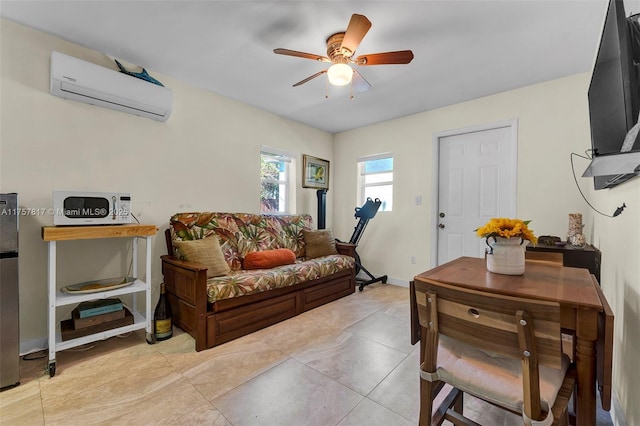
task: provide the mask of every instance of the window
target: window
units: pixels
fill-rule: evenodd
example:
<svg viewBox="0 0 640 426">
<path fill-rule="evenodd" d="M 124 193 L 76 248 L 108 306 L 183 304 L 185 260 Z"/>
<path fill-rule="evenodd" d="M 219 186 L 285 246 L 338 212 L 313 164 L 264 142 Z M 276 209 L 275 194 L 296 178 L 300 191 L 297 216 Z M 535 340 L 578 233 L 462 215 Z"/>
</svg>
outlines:
<svg viewBox="0 0 640 426">
<path fill-rule="evenodd" d="M 393 156 L 387 153 L 373 156 L 363 157 L 358 160 L 358 196 L 360 205 L 364 204 L 367 198 L 375 199 L 378 198 L 382 201 L 379 211 L 392 211 L 393 199 Z"/>
<path fill-rule="evenodd" d="M 295 186 L 291 185 L 292 165 L 293 160 L 291 155 L 282 151 L 273 148 L 263 147 L 261 151 L 261 166 L 260 179 L 261 183 L 260 198 L 261 211 L 272 213 L 289 213 L 291 209 L 293 198 L 290 190 Z"/>
</svg>

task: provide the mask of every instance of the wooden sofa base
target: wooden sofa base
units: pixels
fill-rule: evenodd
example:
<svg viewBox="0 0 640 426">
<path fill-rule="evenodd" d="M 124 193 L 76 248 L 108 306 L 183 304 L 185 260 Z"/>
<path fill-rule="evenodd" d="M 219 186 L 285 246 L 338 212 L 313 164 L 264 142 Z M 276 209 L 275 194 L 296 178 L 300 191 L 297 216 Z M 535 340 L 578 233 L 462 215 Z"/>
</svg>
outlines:
<svg viewBox="0 0 640 426">
<path fill-rule="evenodd" d="M 172 308 L 174 324 L 190 334 L 196 341 L 196 352 L 213 347 L 282 321 L 355 292 L 355 273 L 353 269 L 336 273 L 326 277 L 285 288 L 217 301 L 213 304 L 207 303 L 206 290 L 206 270 L 202 266 L 179 261 L 170 256 L 162 256 L 162 266 L 167 296 Z"/>
</svg>

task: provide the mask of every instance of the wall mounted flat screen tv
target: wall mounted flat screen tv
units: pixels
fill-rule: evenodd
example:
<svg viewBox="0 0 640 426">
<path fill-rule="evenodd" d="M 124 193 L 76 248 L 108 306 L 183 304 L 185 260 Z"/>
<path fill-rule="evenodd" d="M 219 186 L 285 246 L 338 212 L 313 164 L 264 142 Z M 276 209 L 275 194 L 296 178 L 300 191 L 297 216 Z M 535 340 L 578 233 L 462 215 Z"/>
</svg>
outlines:
<svg viewBox="0 0 640 426">
<path fill-rule="evenodd" d="M 637 123 L 640 107 L 640 99 L 638 69 L 639 57 L 634 58 L 634 53 L 640 57 L 640 46 L 638 16 L 626 18 L 623 0 L 610 0 L 605 20 L 588 93 L 593 155 L 606 155 L 620 152 L 627 132 Z M 594 189 L 611 188 L 637 175 L 635 174 L 599 176 L 594 177 Z M 637 139 L 630 150 L 640 150 L 640 143 Z"/>
</svg>

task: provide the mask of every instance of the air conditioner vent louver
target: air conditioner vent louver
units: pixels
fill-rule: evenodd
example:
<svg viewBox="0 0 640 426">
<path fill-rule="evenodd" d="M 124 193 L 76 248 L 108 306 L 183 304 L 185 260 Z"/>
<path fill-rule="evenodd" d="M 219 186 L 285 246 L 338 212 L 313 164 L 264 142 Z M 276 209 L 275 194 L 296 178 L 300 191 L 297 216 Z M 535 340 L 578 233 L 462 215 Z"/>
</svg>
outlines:
<svg viewBox="0 0 640 426">
<path fill-rule="evenodd" d="M 94 64 L 56 52 L 52 52 L 51 59 L 51 70 L 50 93 L 57 96 L 121 111 L 159 121 L 166 121 L 171 114 L 173 97 L 170 89 Z"/>
</svg>

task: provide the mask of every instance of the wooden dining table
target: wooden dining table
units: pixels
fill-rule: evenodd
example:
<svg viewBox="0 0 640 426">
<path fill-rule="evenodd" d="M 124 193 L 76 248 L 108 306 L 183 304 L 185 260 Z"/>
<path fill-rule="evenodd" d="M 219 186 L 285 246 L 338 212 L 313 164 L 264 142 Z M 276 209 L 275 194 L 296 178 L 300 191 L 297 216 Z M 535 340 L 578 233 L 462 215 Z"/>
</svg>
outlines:
<svg viewBox="0 0 640 426">
<path fill-rule="evenodd" d="M 577 372 L 577 379 L 575 399 L 575 420 L 577 425 L 596 425 L 596 385 L 599 389 L 603 409 L 609 411 L 611 404 L 611 372 L 613 345 L 613 313 L 596 279 L 587 269 L 568 267 L 542 262 L 526 261 L 525 271 L 523 275 L 505 275 L 489 272 L 486 268 L 485 258 L 461 257 L 415 276 L 414 280 L 427 282 L 431 281 L 509 296 L 526 297 L 557 302 L 561 309 L 561 327 L 563 332 L 573 336 L 575 352 L 571 354 L 575 360 Z M 420 340 L 420 330 L 417 315 L 412 303 L 411 320 L 412 344 Z M 411 297 L 414 297 L 413 281 L 411 287 Z"/>
</svg>

